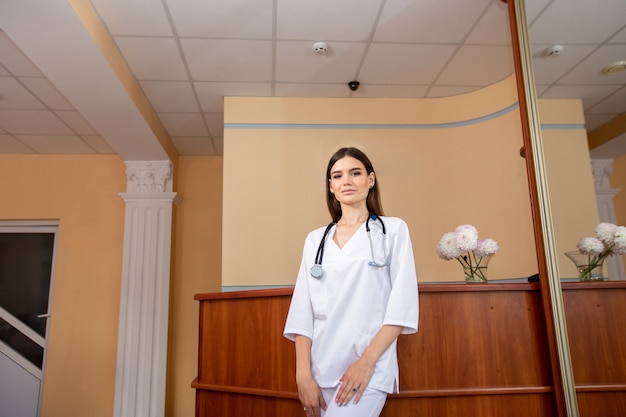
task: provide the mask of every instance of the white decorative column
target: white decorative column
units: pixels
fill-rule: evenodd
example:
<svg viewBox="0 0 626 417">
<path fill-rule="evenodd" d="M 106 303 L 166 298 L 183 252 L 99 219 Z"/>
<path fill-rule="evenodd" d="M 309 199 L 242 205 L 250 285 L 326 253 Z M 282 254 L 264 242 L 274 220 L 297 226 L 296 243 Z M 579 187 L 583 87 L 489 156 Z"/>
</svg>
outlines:
<svg viewBox="0 0 626 417">
<path fill-rule="evenodd" d="M 176 195 L 172 190 L 172 161 L 126 161 L 127 193 L 119 193 L 126 203 L 121 295 L 114 409 L 114 417 L 164 417 L 165 405 L 169 304 L 171 244 L 173 205 Z"/>
<path fill-rule="evenodd" d="M 616 224 L 616 218 L 613 199 L 621 189 L 611 188 L 609 180 L 613 172 L 612 164 L 614 159 L 592 159 L 591 161 L 600 221 Z M 622 256 L 610 256 L 604 262 L 606 266 L 609 279 L 625 279 Z"/>
</svg>

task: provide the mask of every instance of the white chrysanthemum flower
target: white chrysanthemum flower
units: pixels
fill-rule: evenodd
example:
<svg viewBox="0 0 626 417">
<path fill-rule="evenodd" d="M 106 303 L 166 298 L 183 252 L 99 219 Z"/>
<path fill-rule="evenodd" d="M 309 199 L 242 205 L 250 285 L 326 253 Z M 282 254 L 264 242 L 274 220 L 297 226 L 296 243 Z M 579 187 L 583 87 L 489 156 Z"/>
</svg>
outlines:
<svg viewBox="0 0 626 417">
<path fill-rule="evenodd" d="M 475 227 L 470 225 L 463 225 L 455 228 L 456 242 L 456 246 L 462 251 L 472 251 L 476 248 L 478 240 L 478 233 Z"/>
<path fill-rule="evenodd" d="M 579 241 L 577 246 L 579 250 L 582 254 L 588 254 L 594 256 L 600 255 L 605 249 L 604 245 L 599 238 L 591 237 L 585 237 Z"/>
<path fill-rule="evenodd" d="M 626 254 L 626 227 L 622 226 L 618 226 L 615 230 L 614 235 L 614 242 L 613 240 L 614 246 L 612 250 L 614 254 L 621 255 Z"/>
<path fill-rule="evenodd" d="M 477 241 L 477 248 L 473 251 L 477 257 L 482 257 L 492 255 L 498 251 L 499 247 L 496 241 L 488 238 L 489 239 L 482 239 Z"/>
<path fill-rule="evenodd" d="M 605 244 L 609 245 L 613 243 L 615 231 L 616 231 L 617 227 L 615 224 L 609 223 L 601 223 L 596 227 L 595 231 L 598 238 L 601 241 Z"/>
<path fill-rule="evenodd" d="M 444 234 L 439 243 L 437 247 L 437 252 L 440 258 L 444 260 L 451 260 L 460 256 L 461 256 L 462 252 L 456 245 L 456 236 L 454 232 L 449 232 Z"/>
</svg>

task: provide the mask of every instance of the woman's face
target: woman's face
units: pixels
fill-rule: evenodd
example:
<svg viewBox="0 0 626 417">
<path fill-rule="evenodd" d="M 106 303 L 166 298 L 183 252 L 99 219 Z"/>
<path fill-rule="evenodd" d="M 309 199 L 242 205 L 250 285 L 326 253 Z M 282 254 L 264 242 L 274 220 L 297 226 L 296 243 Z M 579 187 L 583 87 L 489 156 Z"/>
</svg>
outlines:
<svg viewBox="0 0 626 417">
<path fill-rule="evenodd" d="M 345 156 L 337 161 L 331 168 L 329 184 L 330 190 L 341 204 L 351 205 L 364 204 L 369 192 L 370 187 L 374 185 L 375 181 L 375 175 L 373 172 L 368 175 L 365 167 L 362 162 L 355 158 L 349 156 Z"/>
</svg>

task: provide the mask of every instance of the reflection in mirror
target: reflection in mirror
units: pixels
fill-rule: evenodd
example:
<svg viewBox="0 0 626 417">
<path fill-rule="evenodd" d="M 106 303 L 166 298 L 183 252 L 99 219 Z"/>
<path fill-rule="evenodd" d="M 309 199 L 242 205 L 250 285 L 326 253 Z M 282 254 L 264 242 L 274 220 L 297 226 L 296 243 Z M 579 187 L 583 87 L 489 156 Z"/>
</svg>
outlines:
<svg viewBox="0 0 626 417">
<path fill-rule="evenodd" d="M 621 202 L 613 199 L 619 191 L 612 176 L 614 165 L 621 171 L 623 151 L 618 151 L 620 138 L 626 130 L 622 112 L 626 98 L 614 92 L 622 86 L 609 87 L 609 74 L 601 70 L 607 57 L 619 51 L 612 43 L 620 43 L 618 32 L 623 31 L 623 18 L 616 16 L 623 13 L 623 2 L 606 2 L 600 7 L 582 2 L 531 1 L 527 9 L 530 23 L 530 41 L 521 46 L 523 76 L 529 81 L 524 93 L 529 102 L 529 136 L 536 176 L 536 204 L 540 215 L 545 258 L 545 269 L 542 273 L 549 284 L 556 336 L 568 415 L 610 415 L 626 408 L 626 400 L 622 394 L 626 376 L 622 351 L 626 322 L 619 317 L 626 298 L 622 256 L 613 256 L 605 267 L 610 282 L 591 283 L 587 282 L 567 283 L 585 277 L 584 266 L 580 271 L 563 253 L 575 249 L 581 238 L 610 227 L 595 228 L 601 221 L 620 225 Z M 558 113 L 567 106 L 577 107 L 578 118 L 568 120 Z M 539 115 L 532 114 L 535 89 L 543 99 L 539 100 Z M 535 84 L 531 67 L 531 54 L 538 78 Z M 546 107 L 553 107 L 554 116 L 546 117 Z M 524 28 L 522 24 L 518 29 L 523 36 Z M 563 44 L 555 45 L 556 37 Z M 575 103 L 574 97 L 583 99 Z"/>
<path fill-rule="evenodd" d="M 578 100 L 580 120 L 540 120 L 543 131 L 548 179 L 554 213 L 555 249 L 558 253 L 561 278 L 575 280 L 579 276 L 574 264 L 563 253 L 577 250 L 577 244 L 582 237 L 595 236 L 595 228 L 599 223 L 626 224 L 626 198 L 619 195 L 619 190 L 625 185 L 619 173 L 626 171 L 626 98 L 623 87 L 626 82 L 626 72 L 612 73 L 603 69 L 623 58 L 626 31 L 623 22 L 624 4 L 620 1 L 606 1 L 596 5 L 591 2 L 572 2 L 553 0 L 525 0 L 529 29 L 530 51 L 532 55 L 537 95 L 541 102 L 557 103 L 561 100 Z M 623 256 L 611 256 L 605 261 L 604 276 L 611 280 L 624 280 Z"/>
</svg>

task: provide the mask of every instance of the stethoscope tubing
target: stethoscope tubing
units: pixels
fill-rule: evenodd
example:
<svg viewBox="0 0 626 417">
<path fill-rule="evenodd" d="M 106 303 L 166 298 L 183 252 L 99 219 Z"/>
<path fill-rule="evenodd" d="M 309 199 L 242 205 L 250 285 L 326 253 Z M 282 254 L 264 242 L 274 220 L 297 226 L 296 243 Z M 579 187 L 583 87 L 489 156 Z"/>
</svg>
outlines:
<svg viewBox="0 0 626 417">
<path fill-rule="evenodd" d="M 367 219 L 365 225 L 370 245 L 371 259 L 368 264 L 371 266 L 380 267 L 389 266 L 386 237 L 386 227 L 381 217 L 375 214 L 371 214 Z M 383 238 L 383 246 L 385 261 L 383 264 L 379 263 L 375 260 L 373 244 L 371 237 L 371 231 L 369 225 L 370 219 L 377 220 L 380 222 L 382 228 Z M 336 225 L 336 222 L 329 223 L 324 232 L 316 253 L 315 262 L 311 268 L 310 273 L 313 278 L 320 279 L 323 274 L 323 270 L 322 265 L 324 250 L 326 239 L 332 227 Z"/>
</svg>

